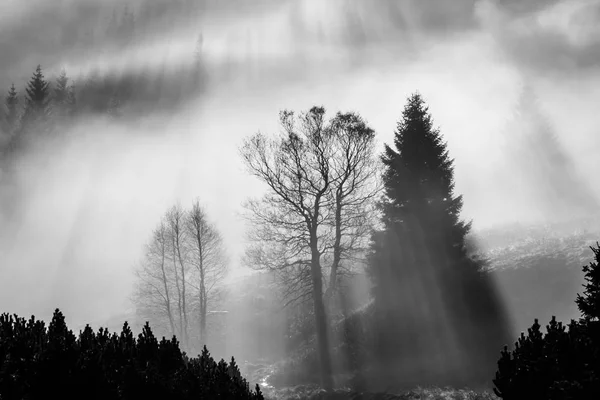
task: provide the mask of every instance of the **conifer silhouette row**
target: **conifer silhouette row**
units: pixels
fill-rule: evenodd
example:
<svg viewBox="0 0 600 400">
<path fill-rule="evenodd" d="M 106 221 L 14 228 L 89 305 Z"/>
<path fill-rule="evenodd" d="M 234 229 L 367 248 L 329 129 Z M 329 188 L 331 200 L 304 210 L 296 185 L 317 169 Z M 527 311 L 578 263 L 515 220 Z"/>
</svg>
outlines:
<svg viewBox="0 0 600 400">
<path fill-rule="evenodd" d="M 586 281 L 583 295 L 578 294 L 576 301 L 582 315 L 579 321 L 572 320 L 566 327 L 553 317 L 543 334 L 537 318 L 526 335 L 522 333 L 511 352 L 506 345 L 502 352 L 494 382 L 496 395 L 505 400 L 523 399 L 540 400 L 585 399 L 600 399 L 600 245 L 597 245 L 593 250 L 595 260 L 583 268 Z"/>
<path fill-rule="evenodd" d="M 229 364 L 222 360 L 217 364 L 205 347 L 198 358 L 190 358 L 180 351 L 177 338 L 157 340 L 147 322 L 136 340 L 127 322 L 119 335 L 102 328 L 96 333 L 87 325 L 77 338 L 67 327 L 63 314 L 57 308 L 48 327 L 32 316 L 30 320 L 6 314 L 0 315 L 0 398 L 4 400 L 53 398 L 72 399 L 210 399 L 217 398 L 262 400 L 263 396 L 257 384 L 255 391 L 250 390 L 247 381 L 242 377 L 234 359 Z"/>
</svg>

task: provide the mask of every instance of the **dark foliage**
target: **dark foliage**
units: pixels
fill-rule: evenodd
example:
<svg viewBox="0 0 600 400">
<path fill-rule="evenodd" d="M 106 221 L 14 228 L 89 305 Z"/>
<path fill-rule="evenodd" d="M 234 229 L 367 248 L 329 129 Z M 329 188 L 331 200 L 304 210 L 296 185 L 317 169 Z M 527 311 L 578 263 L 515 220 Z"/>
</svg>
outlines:
<svg viewBox="0 0 600 400">
<path fill-rule="evenodd" d="M 376 341 L 384 369 L 393 375 L 402 374 L 408 379 L 408 374 L 400 371 L 409 365 L 423 383 L 460 384 L 484 379 L 483 371 L 487 366 L 492 374 L 497 350 L 509 337 L 505 313 L 488 276 L 482 272 L 483 262 L 471 257 L 466 238 L 471 225 L 461 220 L 462 196 L 454 194 L 453 161 L 438 129 L 434 128 L 432 118 L 424 101 L 418 93 L 409 98 L 397 127 L 394 140 L 394 148 L 386 145 L 382 160 L 385 166 L 383 179 L 385 191 L 381 204 L 383 230 L 373 233 L 369 269 L 374 285 L 374 296 L 379 336 Z M 474 376 L 466 376 L 464 371 L 476 371 Z M 438 381 L 442 376 L 451 380 Z"/>
<path fill-rule="evenodd" d="M 583 319 L 587 324 L 591 324 L 600 320 L 600 269 L 598 265 L 600 262 L 600 244 L 596 248 L 592 248 L 596 262 L 593 262 L 583 267 L 583 271 L 585 275 L 586 284 L 584 286 L 584 291 L 583 295 L 578 294 L 576 301 L 578 307 L 582 314 Z"/>
<path fill-rule="evenodd" d="M 563 399 L 600 399 L 600 339 L 599 320 L 600 264 L 600 245 L 593 249 L 596 260 L 583 268 L 587 282 L 583 295 L 578 295 L 576 301 L 583 317 L 578 321 L 572 320 L 567 327 L 553 317 L 544 334 L 541 330 L 537 318 L 526 336 L 523 332 L 511 352 L 506 345 L 502 352 L 494 381 L 496 394 L 505 400 L 518 399 L 542 399 L 546 400 Z"/>
<path fill-rule="evenodd" d="M 234 359 L 229 364 L 222 360 L 217 364 L 205 347 L 198 358 L 190 358 L 182 353 L 176 338 L 158 340 L 153 334 L 147 322 L 137 340 L 126 322 L 119 336 L 102 328 L 96 333 L 88 326 L 76 337 L 67 327 L 64 316 L 57 309 L 48 327 L 33 317 L 27 321 L 23 318 L 6 314 L 0 315 L 0 396 L 1 400 L 54 398 L 71 399 L 199 399 L 264 399 L 257 384 L 255 391 L 251 391 L 247 382 L 241 375 Z"/>
<path fill-rule="evenodd" d="M 8 155 L 22 150 L 26 148 L 31 140 L 30 132 L 34 130 L 38 133 L 43 136 L 49 132 L 50 128 L 48 123 L 51 112 L 51 104 L 50 87 L 49 82 L 45 79 L 42 68 L 39 64 L 35 71 L 27 84 L 25 91 L 25 96 L 22 112 L 20 112 L 18 94 L 13 83 L 5 100 L 6 111 L 7 110 L 5 119 L 7 127 L 8 137 L 0 150 Z M 4 162 L 8 162 L 5 158 Z"/>
<path fill-rule="evenodd" d="M 50 90 L 49 83 L 45 78 L 41 66 L 38 65 L 25 90 L 26 94 L 25 98 L 26 102 L 24 112 L 22 118 L 22 126 L 25 130 L 30 126 L 40 127 L 50 115 Z"/>
</svg>

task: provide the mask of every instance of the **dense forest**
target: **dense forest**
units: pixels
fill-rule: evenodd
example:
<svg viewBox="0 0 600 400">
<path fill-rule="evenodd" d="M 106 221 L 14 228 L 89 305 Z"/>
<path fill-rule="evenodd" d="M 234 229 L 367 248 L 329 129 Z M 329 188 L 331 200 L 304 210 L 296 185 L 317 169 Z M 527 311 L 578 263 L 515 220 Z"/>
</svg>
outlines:
<svg viewBox="0 0 600 400">
<path fill-rule="evenodd" d="M 236 160 L 263 190 L 260 196 L 246 196 L 241 217 L 247 228 L 241 265 L 252 272 L 231 282 L 232 256 L 217 222 L 221 216 L 207 211 L 202 196 L 174 203 L 151 225 L 137 263 L 130 266 L 134 282 L 129 298 L 134 314 L 96 331 L 88 324 L 75 334 L 58 308 L 47 326 L 42 320 L 9 314 L 0 315 L 0 399 L 42 398 L 51 395 L 66 398 L 220 398 L 243 399 L 284 398 L 379 398 L 441 398 L 452 393 L 453 398 L 552 399 L 600 399 L 599 267 L 600 257 L 596 225 L 598 202 L 593 190 L 580 175 L 537 102 L 535 91 L 525 84 L 510 127 L 518 126 L 525 134 L 509 136 L 505 144 L 515 166 L 523 172 L 515 179 L 524 190 L 513 197 L 533 198 L 559 222 L 542 232 L 516 227 L 474 234 L 472 221 L 463 218 L 464 196 L 456 190 L 455 162 L 443 130 L 436 123 L 425 96 L 416 90 L 400 104 L 392 140 L 379 149 L 378 133 L 358 111 L 330 111 L 319 104 L 304 110 L 280 110 L 277 133 L 248 133 L 238 145 Z M 91 68 L 84 73 L 63 68 L 47 72 L 41 64 L 31 70 L 25 82 L 18 74 L 7 83 L 0 113 L 0 195 L 2 216 L 10 221 L 25 213 L 17 178 L 23 154 L 66 142 L 90 121 L 132 127 L 145 115 L 166 116 L 207 93 L 222 80 L 235 79 L 235 73 L 214 67 L 202 49 L 206 41 L 201 32 L 191 28 L 183 61 L 174 67 L 168 59 L 148 67 L 113 69 Z M 251 7 L 242 0 L 220 7 L 215 1 L 148 1 L 116 7 L 109 14 L 94 3 L 77 6 L 72 15 L 90 20 L 86 29 L 81 20 L 50 29 L 59 38 L 39 57 L 49 61 L 56 45 L 66 60 L 95 52 L 104 56 L 134 49 L 170 28 L 173 19 L 192 24 L 204 13 L 238 7 L 252 11 L 274 5 L 268 0 Z M 579 216 L 591 228 L 575 232 L 563 222 Z M 13 72 L 10 51 L 0 65 Z M 35 40 L 16 30 L 14 40 Z M 544 331 L 539 321 L 552 318 Z M 69 64 L 53 59 L 52 66 Z"/>
</svg>

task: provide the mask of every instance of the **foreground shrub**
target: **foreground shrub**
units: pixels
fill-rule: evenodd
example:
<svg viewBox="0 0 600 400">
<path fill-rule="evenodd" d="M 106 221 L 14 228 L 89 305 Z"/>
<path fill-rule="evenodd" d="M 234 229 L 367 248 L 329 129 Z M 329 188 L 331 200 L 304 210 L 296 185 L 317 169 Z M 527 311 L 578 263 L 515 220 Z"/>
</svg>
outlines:
<svg viewBox="0 0 600 400">
<path fill-rule="evenodd" d="M 600 332 L 599 328 L 600 310 L 600 245 L 592 249 L 596 260 L 583 268 L 586 281 L 584 295 L 578 295 L 576 301 L 582 316 L 578 322 L 573 320 L 565 327 L 553 317 L 544 334 L 537 319 L 526 336 L 523 332 L 515 345 L 515 349 L 511 351 L 505 346 L 498 364 L 498 370 L 494 381 L 496 394 L 505 400 L 520 399 L 600 399 Z"/>
<path fill-rule="evenodd" d="M 217 363 L 210 355 L 205 346 L 198 358 L 190 358 L 181 352 L 177 338 L 157 340 L 147 323 L 136 339 L 127 323 L 123 327 L 121 334 L 111 333 L 102 328 L 96 333 L 88 326 L 77 337 L 67 328 L 63 314 L 57 308 L 47 329 L 43 321 L 4 314 L 0 316 L 0 400 L 53 398 L 72 399 L 190 399 L 206 398 L 263 400 L 258 384 L 255 391 L 251 391 L 247 382 L 241 375 L 234 359 L 229 364 L 222 360 Z"/>
</svg>

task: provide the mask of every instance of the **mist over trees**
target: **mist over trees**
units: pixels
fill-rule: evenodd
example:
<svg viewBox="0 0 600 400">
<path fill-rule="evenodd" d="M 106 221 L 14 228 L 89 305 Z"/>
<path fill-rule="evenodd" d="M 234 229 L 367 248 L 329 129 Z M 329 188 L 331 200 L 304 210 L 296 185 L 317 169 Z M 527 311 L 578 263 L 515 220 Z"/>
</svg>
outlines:
<svg viewBox="0 0 600 400">
<path fill-rule="evenodd" d="M 2 139 L 2 146 L 4 146 L 6 141 L 10 139 L 18 127 L 19 117 L 18 107 L 19 103 L 19 96 L 16 89 L 14 84 L 12 84 L 5 98 L 5 109 L 2 122 L 3 122 L 3 127 L 2 131 L 4 131 L 5 135 Z"/>
<path fill-rule="evenodd" d="M 198 199 L 185 208 L 178 203 L 164 212 L 147 238 L 139 263 L 133 267 L 135 283 L 131 297 L 137 321 L 150 321 L 157 338 L 146 324 L 137 342 L 127 324 L 120 335 L 110 336 L 105 328 L 96 334 L 88 327 L 76 339 L 57 311 L 48 333 L 39 321 L 0 316 L 0 397 L 11 390 L 24 396 L 31 378 L 42 388 L 51 381 L 29 372 L 39 368 L 54 379 L 52 363 L 60 364 L 70 379 L 91 383 L 95 374 L 110 378 L 101 389 L 110 395 L 120 390 L 171 393 L 183 382 L 184 391 L 214 396 L 233 389 L 243 398 L 263 398 L 259 390 L 251 394 L 234 361 L 215 363 L 206 350 L 242 356 L 243 370 L 265 385 L 319 384 L 326 391 L 349 385 L 357 392 L 392 387 L 410 388 L 419 385 L 490 385 L 498 359 L 497 387 L 508 398 L 519 398 L 527 382 L 529 362 L 555 344 L 565 365 L 575 365 L 583 375 L 585 369 L 567 356 L 572 344 L 587 366 L 598 359 L 590 332 L 597 333 L 597 265 L 589 266 L 585 296 L 576 300 L 586 316 L 568 337 L 561 324 L 551 321 L 550 347 L 543 342 L 538 321 L 527 339 L 522 336 L 515 352 L 499 351 L 512 337 L 508 315 L 495 286 L 488 261 L 478 255 L 478 242 L 471 237 L 471 222 L 462 219 L 463 197 L 455 192 L 454 161 L 422 95 L 415 93 L 407 99 L 394 133 L 394 141 L 379 152 L 376 133 L 358 112 L 338 112 L 330 117 L 320 105 L 301 113 L 285 110 L 279 114 L 280 132 L 274 136 L 258 133 L 245 138 L 234 161 L 235 154 L 221 154 L 228 162 L 242 161 L 250 177 L 258 179 L 265 195 L 244 202 L 244 216 L 249 228 L 242 266 L 256 270 L 234 283 L 226 279 L 233 263 L 222 235 L 215 222 L 224 216 L 208 214 Z M 11 219 L 19 205 L 19 156 L 55 140 L 60 146 L 67 135 L 85 135 L 88 118 L 107 122 L 108 127 L 138 123 L 137 117 L 148 116 L 158 120 L 207 93 L 211 82 L 203 37 L 194 26 L 189 33 L 189 58 L 174 68 L 165 53 L 163 63 L 110 70 L 97 67 L 82 72 L 37 66 L 26 82 L 7 84 L 0 114 L 0 209 Z M 536 103 L 535 94 L 525 88 L 508 138 L 519 183 L 545 214 L 559 217 L 594 214 L 599 206 L 591 188 L 583 183 L 570 157 Z M 83 45 L 101 57 L 122 54 L 173 25 L 172 16 L 197 15 L 210 1 L 142 1 L 137 8 L 121 4 L 96 25 L 60 27 L 64 47 Z M 79 221 L 95 208 L 81 200 L 58 263 L 55 290 L 77 260 L 73 250 L 91 235 Z M 357 13 L 348 9 L 347 28 L 353 46 L 366 48 L 370 37 Z M 566 380 L 569 372 L 554 371 L 553 359 L 544 355 L 539 364 Z M 51 164 L 54 155 L 42 154 L 40 165 Z M 352 285 L 359 286 L 371 294 L 357 297 Z M 90 371 L 78 374 L 73 365 L 90 366 Z M 241 1 L 232 4 L 256 9 L 256 5 Z M 563 261 L 557 257 L 545 263 L 560 266 Z M 180 350 L 201 356 L 191 361 Z M 88 200 L 95 194 L 87 191 L 82 197 Z M 155 371 L 168 369 L 167 378 Z M 224 176 L 222 185 L 234 184 Z M 59 355 L 69 357 L 62 365 Z"/>
<path fill-rule="evenodd" d="M 216 300 L 228 271 L 228 260 L 220 233 L 210 221 L 199 201 L 195 201 L 190 209 L 185 210 L 178 205 L 171 207 L 165 214 L 154 230 L 145 249 L 145 256 L 135 271 L 136 279 L 133 301 L 139 318 L 151 321 L 161 334 L 180 338 L 183 349 L 199 352 L 209 341 L 207 326 L 210 308 L 218 304 Z"/>
<path fill-rule="evenodd" d="M 267 271 L 274 279 L 271 289 L 282 305 L 276 309 L 257 302 L 248 309 L 264 325 L 281 330 L 285 356 L 314 345 L 315 359 L 311 354 L 293 368 L 317 370 L 313 361 L 317 359 L 320 383 L 326 389 L 335 388 L 340 373 L 351 373 L 356 385 L 377 379 L 382 384 L 401 377 L 404 384 L 464 384 L 488 381 L 501 345 L 508 341 L 510 327 L 497 292 L 486 272 L 486 262 L 475 257 L 467 240 L 471 224 L 461 220 L 462 196 L 454 194 L 453 161 L 421 95 L 410 96 L 395 133 L 394 146 L 386 146 L 380 160 L 375 147 L 375 133 L 358 113 L 338 113 L 328 120 L 322 106 L 297 115 L 289 110 L 280 112 L 281 133 L 274 137 L 258 133 L 246 139 L 241 148 L 241 158 L 250 173 L 268 187 L 265 197 L 247 200 L 245 217 L 250 224 L 249 243 L 243 262 L 256 270 Z M 188 210 L 176 205 L 167 211 L 152 233 L 136 271 L 136 286 L 132 297 L 138 318 L 151 321 L 157 333 L 178 338 L 184 350 L 198 353 L 206 343 L 216 348 L 226 327 L 210 327 L 213 309 L 227 303 L 222 296 L 236 297 L 224 285 L 229 265 L 222 237 L 197 200 Z M 70 123 L 85 115 L 101 115 L 112 120 L 126 118 L 169 91 L 167 80 L 157 82 L 152 75 L 107 76 L 97 72 L 73 81 L 64 69 L 50 80 L 38 65 L 22 95 L 13 84 L 6 93 L 2 123 L 5 172 L 10 171 L 12 156 L 56 135 Z M 542 129 L 528 139 L 549 168 L 558 168 L 546 188 L 549 195 L 573 183 L 577 189 L 562 208 L 576 204 L 589 211 L 595 204 L 580 202 L 591 197 L 569 171 L 571 165 L 552 133 Z M 373 301 L 348 313 L 346 283 L 367 270 L 373 284 Z M 178 83 L 192 82 L 192 88 L 201 88 L 205 81 L 200 36 L 190 57 L 191 73 Z M 267 337 L 271 332 L 253 322 L 251 330 Z M 279 373 L 297 377 L 295 370 L 282 369 Z M 529 171 L 536 180 L 545 171 Z M 256 342 L 264 349 L 270 348 L 265 340 Z"/>
<path fill-rule="evenodd" d="M 175 67 L 170 66 L 166 57 L 159 67 L 146 67 L 141 69 L 105 71 L 93 66 L 89 71 L 69 71 L 64 68 L 52 71 L 48 76 L 40 64 L 24 87 L 13 80 L 7 92 L 0 120 L 0 152 L 24 151 L 26 137 L 52 131 L 59 132 L 66 122 L 85 115 L 103 115 L 115 118 L 138 116 L 152 111 L 161 112 L 178 105 L 187 99 L 197 96 L 207 89 L 208 78 L 202 53 L 202 42 L 199 38 L 189 49 L 189 61 Z M 113 7 L 111 14 L 102 17 L 95 4 L 84 10 L 75 9 L 93 20 L 97 27 L 64 25 L 62 36 L 70 38 L 61 45 L 63 51 L 78 44 L 90 51 L 94 50 L 99 55 L 135 47 L 137 42 L 155 35 L 155 17 L 162 13 L 161 18 L 171 15 L 190 18 L 197 14 L 201 2 L 158 2 L 150 1 L 142 3 L 138 11 L 126 5 Z M 3 57 L 1 64 L 10 59 Z"/>
<path fill-rule="evenodd" d="M 575 218 L 596 213 L 600 206 L 597 196 L 589 185 L 583 180 L 582 171 L 577 170 L 573 158 L 558 137 L 557 133 L 548 120 L 542 109 L 537 95 L 530 84 L 525 84 L 522 89 L 515 110 L 514 116 L 507 128 L 505 145 L 511 161 L 517 166 L 520 173 L 510 179 L 516 183 L 515 192 L 528 196 L 537 204 L 544 217 L 557 220 Z"/>
</svg>

